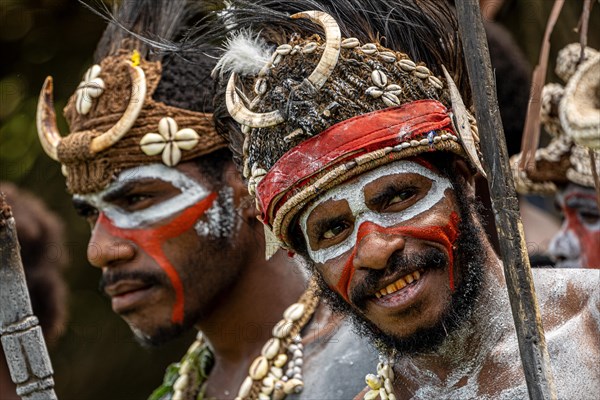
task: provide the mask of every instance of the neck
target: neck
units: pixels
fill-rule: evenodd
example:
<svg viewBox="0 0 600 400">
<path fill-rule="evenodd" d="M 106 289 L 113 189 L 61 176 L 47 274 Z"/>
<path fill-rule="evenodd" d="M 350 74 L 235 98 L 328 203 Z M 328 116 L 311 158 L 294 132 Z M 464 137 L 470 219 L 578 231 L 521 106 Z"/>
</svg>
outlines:
<svg viewBox="0 0 600 400">
<path fill-rule="evenodd" d="M 198 323 L 195 328 L 203 332 L 215 355 L 215 368 L 222 369 L 230 365 L 239 367 L 248 363 L 258 356 L 263 345 L 272 335 L 272 328 L 280 320 L 285 309 L 297 300 L 306 288 L 305 279 L 297 266 L 280 250 L 269 261 L 265 261 L 262 253 L 243 268 L 243 272 L 238 278 L 235 285 L 231 288 L 215 302 L 216 307 L 209 316 Z"/>
</svg>

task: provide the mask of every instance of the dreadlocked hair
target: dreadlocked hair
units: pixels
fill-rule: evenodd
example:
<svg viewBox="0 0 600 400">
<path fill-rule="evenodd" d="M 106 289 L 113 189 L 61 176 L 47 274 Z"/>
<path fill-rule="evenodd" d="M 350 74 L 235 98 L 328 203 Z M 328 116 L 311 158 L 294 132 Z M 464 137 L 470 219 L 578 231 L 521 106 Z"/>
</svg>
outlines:
<svg viewBox="0 0 600 400">
<path fill-rule="evenodd" d="M 238 74 L 238 86 L 252 101 L 255 80 L 264 63 L 263 53 L 272 54 L 276 47 L 283 44 L 302 47 L 308 42 L 316 42 L 319 49 L 324 48 L 323 29 L 307 19 L 290 19 L 288 15 L 309 10 L 322 11 L 332 16 L 338 24 L 343 38 L 357 38 L 362 44 L 373 43 L 379 52 L 393 52 L 397 60 L 407 59 L 426 67 L 436 76 L 443 76 L 441 65 L 450 70 L 467 106 L 471 101 L 458 34 L 458 26 L 453 10 L 444 2 L 429 0 L 411 0 L 400 2 L 392 2 L 381 0 L 331 0 L 327 1 L 301 0 L 284 3 L 272 0 L 256 0 L 251 3 L 243 0 L 232 0 L 229 8 L 221 13 L 223 20 L 219 27 L 226 27 L 229 31 L 230 43 L 240 37 L 247 37 L 247 42 L 255 42 L 258 49 L 253 68 L 251 59 L 241 67 L 239 60 L 228 60 L 227 52 L 219 63 L 213 76 L 217 77 L 214 115 L 216 129 L 228 141 L 238 168 L 256 165 L 267 170 L 287 151 L 308 138 L 343 120 L 386 107 L 375 102 L 366 90 L 373 85 L 370 79 L 371 71 L 377 70 L 385 74 L 388 82 L 400 86 L 402 90 L 401 104 L 419 99 L 436 99 L 449 107 L 450 103 L 447 91 L 440 91 L 424 80 L 374 56 L 349 49 L 342 49 L 338 64 L 324 86 L 316 93 L 304 92 L 297 87 L 310 73 L 319 61 L 322 52 L 299 52 L 293 56 L 285 56 L 265 77 L 269 94 L 253 104 L 252 111 L 261 113 L 279 109 L 286 115 L 285 127 L 277 126 L 255 129 L 245 135 L 231 118 L 223 101 L 226 86 L 231 70 Z M 258 32 L 252 38 L 250 32 Z"/>
</svg>

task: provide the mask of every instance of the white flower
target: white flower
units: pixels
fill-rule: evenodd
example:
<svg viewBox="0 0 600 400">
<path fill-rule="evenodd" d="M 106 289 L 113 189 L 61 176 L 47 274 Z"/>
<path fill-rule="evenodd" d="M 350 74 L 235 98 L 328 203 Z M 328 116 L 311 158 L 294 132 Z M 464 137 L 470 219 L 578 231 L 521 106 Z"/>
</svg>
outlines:
<svg viewBox="0 0 600 400">
<path fill-rule="evenodd" d="M 162 152 L 162 161 L 168 166 L 174 166 L 178 164 L 181 159 L 181 150 L 190 150 L 195 147 L 199 140 L 199 136 L 195 130 L 188 128 L 178 130 L 178 126 L 175 120 L 169 117 L 165 117 L 160 120 L 158 126 L 158 133 L 148 133 L 141 139 L 140 144 L 142 151 L 149 156 L 153 156 Z"/>
<path fill-rule="evenodd" d="M 76 110 L 80 115 L 85 115 L 91 110 L 93 99 L 99 97 L 103 92 L 105 87 L 104 82 L 99 76 L 102 68 L 98 65 L 94 65 L 88 69 L 82 81 L 79 85 L 76 91 Z"/>
</svg>

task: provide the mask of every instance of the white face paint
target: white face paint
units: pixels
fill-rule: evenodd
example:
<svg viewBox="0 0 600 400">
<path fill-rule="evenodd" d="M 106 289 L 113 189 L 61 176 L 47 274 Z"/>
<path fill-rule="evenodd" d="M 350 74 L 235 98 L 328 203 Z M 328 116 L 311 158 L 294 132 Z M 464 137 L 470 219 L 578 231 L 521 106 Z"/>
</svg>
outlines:
<svg viewBox="0 0 600 400">
<path fill-rule="evenodd" d="M 556 268 L 600 268 L 600 213 L 596 200 L 595 189 L 583 187 L 570 183 L 565 189 L 557 194 L 556 200 L 565 217 L 560 230 L 551 241 L 548 249 L 550 254 L 556 261 Z"/>
<path fill-rule="evenodd" d="M 168 218 L 184 210 L 210 195 L 209 190 L 177 169 L 170 168 L 162 164 L 152 164 L 132 168 L 121 172 L 116 181 L 109 185 L 105 190 L 93 194 L 81 195 L 74 195 L 74 199 L 87 202 L 107 216 L 116 227 L 123 229 L 138 229 Z M 109 195 L 116 192 L 128 183 L 143 179 L 157 179 L 169 183 L 174 187 L 179 189 L 181 193 L 165 201 L 141 210 L 130 212 L 104 200 Z"/>
<path fill-rule="evenodd" d="M 355 246 L 359 227 L 364 222 L 368 221 L 386 228 L 394 226 L 404 222 L 429 210 L 444 198 L 445 190 L 452 188 L 451 182 L 447 179 L 436 174 L 427 168 L 413 161 L 400 160 L 363 174 L 355 182 L 343 184 L 326 192 L 319 200 L 309 206 L 300 217 L 300 225 L 307 244 L 309 255 L 316 263 L 324 263 L 349 251 Z M 391 213 L 379 213 L 368 208 L 365 202 L 364 188 L 370 183 L 384 176 L 408 173 L 418 174 L 431 180 L 432 184 L 427 194 L 421 199 L 409 207 L 399 212 Z M 343 241 L 324 249 L 312 250 L 307 232 L 307 220 L 314 209 L 321 204 L 330 200 L 347 200 L 355 220 L 352 233 Z"/>
<path fill-rule="evenodd" d="M 236 211 L 234 200 L 234 193 L 233 188 L 226 186 L 219 192 L 218 198 L 209 209 L 205 212 L 206 220 L 199 220 L 195 226 L 196 231 L 199 236 L 209 236 L 223 238 L 233 238 L 235 233 L 239 231 L 240 224 L 242 220 Z"/>
</svg>

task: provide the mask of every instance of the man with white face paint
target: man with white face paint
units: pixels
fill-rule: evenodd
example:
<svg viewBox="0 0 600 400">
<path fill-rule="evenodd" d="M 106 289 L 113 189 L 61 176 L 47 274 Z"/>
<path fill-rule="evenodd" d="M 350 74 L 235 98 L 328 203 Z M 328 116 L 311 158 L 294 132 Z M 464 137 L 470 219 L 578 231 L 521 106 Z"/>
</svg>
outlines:
<svg viewBox="0 0 600 400">
<path fill-rule="evenodd" d="M 578 92 L 593 93 L 589 87 L 596 87 L 600 82 L 596 71 L 600 62 L 600 52 L 591 48 L 585 48 L 584 57 L 580 61 L 581 49 L 580 43 L 572 43 L 560 51 L 557 59 L 556 74 L 566 82 L 565 88 L 561 84 L 550 83 L 544 86 L 542 93 L 541 121 L 546 131 L 553 135 L 548 147 L 536 149 L 534 162 L 523 171 L 518 169 L 522 155 L 518 154 L 511 161 L 518 192 L 525 194 L 554 194 L 557 207 L 564 218 L 561 228 L 551 240 L 548 250 L 558 268 L 585 268 L 600 269 L 600 191 L 596 188 L 591 153 L 595 158 L 596 176 L 600 175 L 600 151 L 589 149 L 575 142 L 573 136 L 577 131 L 562 114 L 565 107 L 579 107 L 589 114 L 587 121 L 595 122 L 598 131 L 598 109 L 587 109 L 578 103 L 587 100 L 578 98 Z M 586 113 L 582 117 L 585 122 Z"/>
<path fill-rule="evenodd" d="M 287 13 L 274 13 L 275 1 L 264 0 L 254 9 L 233 3 L 231 13 L 238 27 L 218 65 L 221 73 L 221 107 L 216 110 L 218 126 L 240 158 L 241 165 L 266 229 L 282 246 L 302 258 L 335 309 L 354 318 L 356 328 L 379 348 L 381 361 L 366 378 L 367 386 L 356 399 L 522 399 L 528 397 L 501 263 L 483 230 L 474 189 L 474 176 L 481 168 L 477 125 L 463 104 L 471 105 L 453 10 L 437 1 L 382 2 L 338 0 L 331 6 L 300 0 L 286 6 Z M 600 390 L 600 380 L 593 367 L 599 358 L 598 276 L 584 271 L 568 275 L 559 270 L 537 271 L 534 276 L 559 399 L 593 399 Z"/>
<path fill-rule="evenodd" d="M 211 47 L 168 55 L 123 28 L 171 42 L 185 32 L 185 27 L 204 16 L 194 1 L 153 1 L 123 2 L 101 41 L 96 54 L 98 64 L 91 67 L 64 110 L 71 132 L 63 138 L 57 130 L 52 101 L 52 82 L 49 78 L 42 89 L 37 117 L 39 136 L 46 153 L 61 163 L 75 207 L 92 228 L 87 254 L 90 264 L 102 270 L 101 288 L 111 299 L 112 307 L 127 323 L 142 344 L 159 345 L 193 327 L 202 332 L 181 361 L 168 369 L 164 384 L 151 395 L 151 399 L 248 398 L 316 398 L 327 388 L 339 399 L 346 399 L 361 388 L 358 380 L 353 387 L 314 366 L 327 362 L 334 372 L 339 365 L 355 365 L 357 378 L 362 374 L 361 363 L 371 359 L 366 345 L 351 349 L 358 340 L 344 323 L 319 304 L 317 289 L 282 251 L 266 261 L 263 229 L 247 199 L 248 193 L 234 166 L 225 143 L 214 131 L 211 109 L 210 72 L 215 62 L 207 54 Z M 347 350 L 343 359 L 335 359 L 341 347 Z"/>
</svg>

